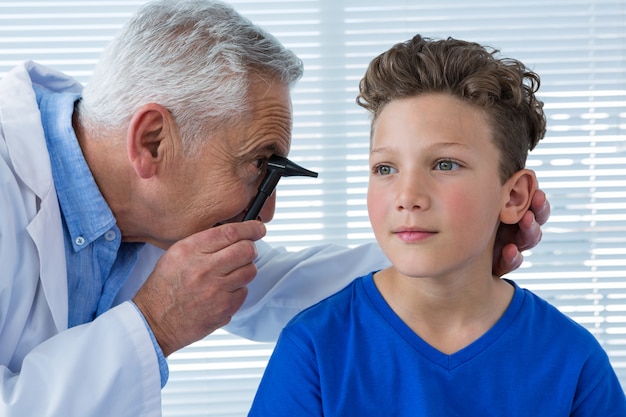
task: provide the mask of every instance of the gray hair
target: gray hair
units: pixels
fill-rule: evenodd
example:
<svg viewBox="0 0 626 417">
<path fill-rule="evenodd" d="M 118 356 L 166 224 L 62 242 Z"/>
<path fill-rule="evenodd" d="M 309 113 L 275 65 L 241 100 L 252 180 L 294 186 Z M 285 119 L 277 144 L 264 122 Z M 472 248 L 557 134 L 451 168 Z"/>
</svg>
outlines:
<svg viewBox="0 0 626 417">
<path fill-rule="evenodd" d="M 177 122 L 186 150 L 192 152 L 202 138 L 207 136 L 206 128 L 221 129 L 249 112 L 248 92 L 251 74 L 256 74 L 271 81 L 277 81 L 292 87 L 301 78 L 303 71 L 301 60 L 291 51 L 287 49 L 273 36 L 238 13 L 229 5 L 213 0 L 157 0 L 145 4 L 105 49 L 89 82 L 85 87 L 79 109 L 81 120 L 87 127 L 122 128 L 142 105 L 152 102 L 159 103 L 169 110 Z"/>
</svg>

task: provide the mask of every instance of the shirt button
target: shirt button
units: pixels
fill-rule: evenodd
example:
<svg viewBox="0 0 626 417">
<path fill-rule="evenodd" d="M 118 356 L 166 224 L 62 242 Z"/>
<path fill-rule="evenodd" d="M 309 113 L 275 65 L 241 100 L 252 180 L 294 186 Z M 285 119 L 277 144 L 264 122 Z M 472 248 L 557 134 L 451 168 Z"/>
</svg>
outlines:
<svg viewBox="0 0 626 417">
<path fill-rule="evenodd" d="M 80 236 L 75 239 L 75 244 L 79 246 L 81 246 L 85 244 L 85 240 L 84 237 Z"/>
<path fill-rule="evenodd" d="M 106 241 L 113 241 L 116 237 L 116 232 L 112 230 L 110 230 L 106 232 L 104 236 Z"/>
</svg>

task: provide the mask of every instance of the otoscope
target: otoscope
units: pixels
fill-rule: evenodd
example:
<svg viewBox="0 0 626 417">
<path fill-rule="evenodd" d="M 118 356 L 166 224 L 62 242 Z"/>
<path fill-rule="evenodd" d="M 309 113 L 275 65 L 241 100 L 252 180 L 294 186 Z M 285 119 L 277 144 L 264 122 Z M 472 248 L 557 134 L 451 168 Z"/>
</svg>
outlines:
<svg viewBox="0 0 626 417">
<path fill-rule="evenodd" d="M 306 169 L 298 165 L 286 158 L 276 155 L 272 155 L 267 162 L 267 172 L 259 187 L 258 192 L 244 218 L 242 221 L 252 220 L 257 218 L 259 213 L 267 199 L 273 192 L 280 178 L 284 176 L 302 176 L 317 177 L 318 173 Z"/>
</svg>

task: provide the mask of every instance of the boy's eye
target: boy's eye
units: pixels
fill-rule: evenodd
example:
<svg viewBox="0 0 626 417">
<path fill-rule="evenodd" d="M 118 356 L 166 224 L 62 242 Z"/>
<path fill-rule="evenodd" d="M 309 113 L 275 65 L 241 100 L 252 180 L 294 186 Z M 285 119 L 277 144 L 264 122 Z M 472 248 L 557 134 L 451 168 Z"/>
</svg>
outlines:
<svg viewBox="0 0 626 417">
<path fill-rule="evenodd" d="M 379 175 L 388 175 L 396 171 L 391 167 L 386 165 L 378 165 L 380 166 L 376 166 L 374 170 Z"/>
<path fill-rule="evenodd" d="M 436 170 L 449 171 L 453 170 L 459 167 L 458 163 L 455 162 L 450 160 L 442 160 L 437 162 L 435 168 Z"/>
</svg>

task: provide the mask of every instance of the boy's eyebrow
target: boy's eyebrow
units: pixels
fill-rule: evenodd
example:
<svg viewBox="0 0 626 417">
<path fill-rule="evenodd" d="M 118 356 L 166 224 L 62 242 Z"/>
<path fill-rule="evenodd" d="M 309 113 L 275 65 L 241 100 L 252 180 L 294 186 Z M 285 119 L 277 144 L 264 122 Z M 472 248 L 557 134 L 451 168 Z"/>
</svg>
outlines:
<svg viewBox="0 0 626 417">
<path fill-rule="evenodd" d="M 467 149 L 471 147 L 468 144 L 459 142 L 439 142 L 441 143 L 436 143 L 429 147 L 430 148 L 455 148 L 457 147 Z"/>
<path fill-rule="evenodd" d="M 427 147 L 426 150 L 445 148 L 459 148 L 468 149 L 471 147 L 465 143 L 455 142 L 437 142 Z M 387 146 L 382 146 L 380 147 L 372 147 L 370 150 L 370 154 L 390 152 L 390 151 L 394 151 L 395 147 Z"/>
<path fill-rule="evenodd" d="M 385 146 L 383 147 L 372 147 L 370 150 L 370 154 L 379 153 L 384 153 L 390 148 Z"/>
</svg>

